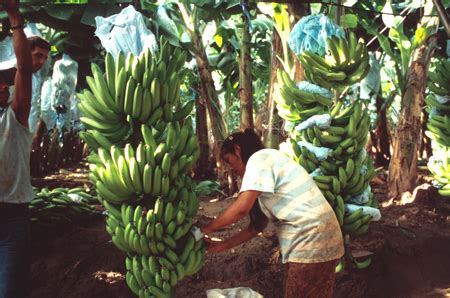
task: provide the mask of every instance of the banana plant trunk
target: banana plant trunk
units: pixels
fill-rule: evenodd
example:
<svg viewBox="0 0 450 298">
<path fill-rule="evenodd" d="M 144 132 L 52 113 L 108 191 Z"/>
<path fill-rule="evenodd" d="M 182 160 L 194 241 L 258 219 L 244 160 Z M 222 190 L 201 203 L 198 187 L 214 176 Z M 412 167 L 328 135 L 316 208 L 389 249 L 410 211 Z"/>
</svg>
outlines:
<svg viewBox="0 0 450 298">
<path fill-rule="evenodd" d="M 195 179 L 203 180 L 213 175 L 210 171 L 209 160 L 210 152 L 208 138 L 207 116 L 206 103 L 205 96 L 202 88 L 198 85 L 196 96 L 196 132 L 198 140 L 200 152 L 200 156 L 198 160 L 194 171 L 195 175 Z"/>
<path fill-rule="evenodd" d="M 419 156 L 423 156 L 424 152 L 426 154 L 426 158 L 429 159 L 433 154 L 431 145 L 431 141 L 425 134 L 426 129 L 427 131 L 427 125 L 429 117 L 429 116 L 425 110 L 423 110 L 422 113 L 421 123 L 422 131 L 422 140 L 421 145 L 419 149 Z"/>
<path fill-rule="evenodd" d="M 249 22 L 244 13 L 242 17 L 243 18 L 241 42 L 240 60 L 239 69 L 239 76 L 240 80 L 239 85 L 238 95 L 240 102 L 240 128 L 242 131 L 248 128 L 254 128 L 253 113 L 252 83 L 251 51 L 251 48 L 249 47 L 250 41 Z"/>
<path fill-rule="evenodd" d="M 372 140 L 373 148 L 374 146 L 376 151 L 375 156 L 375 163 L 377 166 L 381 166 L 385 167 L 389 165 L 389 161 L 391 157 L 390 148 L 390 142 L 387 124 L 386 108 L 384 109 L 382 108 L 383 104 L 383 98 L 380 96 L 381 92 L 379 92 L 376 98 L 376 108 L 379 118 L 377 122 L 377 126 Z"/>
<path fill-rule="evenodd" d="M 196 40 L 196 44 L 201 47 L 201 51 L 196 56 L 196 60 L 198 65 L 200 77 L 202 82 L 202 87 L 206 97 L 205 101 L 208 113 L 210 118 L 211 124 L 211 129 L 214 140 L 213 146 L 213 150 L 214 156 L 217 161 L 218 169 L 220 174 L 222 172 L 221 168 L 222 168 L 220 161 L 220 143 L 225 139 L 226 135 L 226 130 L 225 125 L 222 118 L 221 111 L 221 107 L 214 85 L 214 83 L 205 52 L 201 44 L 201 40 Z"/>
<path fill-rule="evenodd" d="M 292 18 L 291 19 L 291 28 L 303 17 L 309 15 L 309 12 L 305 5 L 305 4 L 300 1 L 296 2 L 294 0 L 292 4 L 288 4 L 288 8 L 289 14 L 294 17 Z M 304 69 L 296 55 L 292 52 L 292 59 L 294 63 L 294 78 L 296 82 L 299 82 L 305 80 L 304 75 Z"/>
<path fill-rule="evenodd" d="M 389 191 L 388 196 L 391 198 L 398 198 L 405 192 L 413 190 L 416 184 L 417 172 L 418 149 L 422 140 L 421 116 L 424 99 L 424 95 L 427 79 L 427 73 L 431 58 L 436 47 L 437 37 L 433 34 L 421 47 L 414 51 L 413 56 L 413 60 L 408 70 L 406 79 L 405 90 L 402 95 L 400 117 L 396 133 L 392 157 L 389 168 L 388 183 Z"/>
<path fill-rule="evenodd" d="M 282 138 L 282 119 L 278 116 L 276 108 L 276 104 L 273 98 L 274 86 L 277 80 L 277 70 L 282 67 L 281 63 L 277 57 L 278 56 L 283 57 L 283 48 L 282 41 L 277 31 L 273 29 L 272 43 L 272 47 L 271 68 L 269 73 L 271 74 L 269 89 L 267 100 L 267 105 L 268 109 L 267 118 L 264 122 L 267 128 L 263 133 L 263 142 L 265 147 L 269 148 L 278 149 L 280 143 Z"/>
<path fill-rule="evenodd" d="M 44 135 L 46 131 L 46 127 L 45 122 L 41 119 L 39 119 L 39 121 L 37 125 L 36 132 L 33 138 L 32 146 L 32 150 L 30 160 L 30 166 L 31 176 L 38 177 L 42 175 L 42 167 L 40 166 L 43 158 L 43 149 L 42 142 Z"/>
<path fill-rule="evenodd" d="M 191 37 L 195 48 L 195 56 L 201 81 L 201 86 L 205 95 L 205 103 L 210 119 L 212 135 L 213 135 L 213 153 L 216 160 L 217 169 L 220 177 L 223 172 L 223 167 L 220 158 L 220 144 L 225 138 L 227 133 L 221 112 L 222 111 L 218 96 L 214 86 L 214 81 L 212 76 L 200 33 L 196 27 L 191 33 Z"/>
</svg>

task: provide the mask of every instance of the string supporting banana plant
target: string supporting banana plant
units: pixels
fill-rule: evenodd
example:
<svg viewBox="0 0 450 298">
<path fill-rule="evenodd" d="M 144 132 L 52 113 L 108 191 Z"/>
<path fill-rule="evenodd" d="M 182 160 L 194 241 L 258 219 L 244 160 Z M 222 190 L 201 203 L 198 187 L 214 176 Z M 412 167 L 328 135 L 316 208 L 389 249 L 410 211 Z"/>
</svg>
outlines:
<svg viewBox="0 0 450 298">
<path fill-rule="evenodd" d="M 201 268 L 206 247 L 201 239 L 197 243 L 190 232 L 193 217 L 197 214 L 199 202 L 195 193 L 195 185 L 186 173 L 199 157 L 199 148 L 189 115 L 193 107 L 193 102 L 180 106 L 180 82 L 187 55 L 179 48 L 175 48 L 161 38 L 159 52 L 153 54 L 147 49 L 138 58 L 130 54 L 125 57 L 121 52 L 115 59 L 109 53 L 105 57 L 105 75 L 97 64 L 92 64 L 92 76 L 86 79 L 90 89 L 78 94 L 80 110 L 85 114 L 81 119 L 87 129 L 81 136 L 93 151 L 88 158 L 90 170 L 89 178 L 96 187 L 98 198 L 107 211 L 106 229 L 116 247 L 126 253 L 126 281 L 132 292 L 140 297 L 172 297 L 175 284 L 186 276 L 194 274 Z"/>
<path fill-rule="evenodd" d="M 285 71 L 278 71 L 278 86 L 274 98 L 276 102 L 279 115 L 286 120 L 290 129 L 291 153 L 293 158 L 309 172 L 335 212 L 346 241 L 346 255 L 337 268 L 339 272 L 347 262 L 356 268 L 363 269 L 371 264 L 370 257 L 360 263 L 354 259 L 347 247 L 351 236 L 361 235 L 367 232 L 371 220 L 375 217 L 379 217 L 379 212 L 376 208 L 377 204 L 368 182 L 376 175 L 371 159 L 365 150 L 370 124 L 367 108 L 358 100 L 345 105 L 346 97 L 338 95 L 344 93 L 347 88 L 363 79 L 370 69 L 367 49 L 362 39 L 358 40 L 354 34 L 350 33 L 349 38 L 332 36 L 327 39 L 327 52 L 324 57 L 310 51 L 303 51 L 299 56 L 308 82 L 304 81 L 297 85 Z"/>
<path fill-rule="evenodd" d="M 430 110 L 426 134 L 432 141 L 433 156 L 429 160 L 428 166 L 435 179 L 439 184 L 439 193 L 443 196 L 450 197 L 450 60 L 442 60 L 437 63 L 434 71 L 428 73 L 429 80 L 428 87 L 431 92 L 425 99 L 426 103 Z"/>
</svg>

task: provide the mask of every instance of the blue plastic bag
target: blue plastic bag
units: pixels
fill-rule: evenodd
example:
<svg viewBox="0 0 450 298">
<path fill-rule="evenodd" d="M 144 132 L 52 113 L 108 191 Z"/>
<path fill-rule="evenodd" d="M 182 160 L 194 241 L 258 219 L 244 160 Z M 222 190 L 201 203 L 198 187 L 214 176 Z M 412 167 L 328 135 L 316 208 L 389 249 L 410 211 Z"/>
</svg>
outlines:
<svg viewBox="0 0 450 298">
<path fill-rule="evenodd" d="M 311 15 L 303 18 L 294 26 L 289 38 L 289 46 L 294 53 L 298 55 L 303 51 L 311 51 L 320 55 L 324 55 L 326 48 L 326 39 L 331 36 L 335 35 L 340 37 L 344 36 L 343 30 L 326 16 L 322 14 L 317 15 Z"/>
<path fill-rule="evenodd" d="M 300 81 L 297 85 L 298 89 L 308 93 L 317 94 L 326 97 L 330 99 L 333 98 L 333 95 L 331 91 L 318 85 L 312 83 L 307 81 Z"/>
</svg>

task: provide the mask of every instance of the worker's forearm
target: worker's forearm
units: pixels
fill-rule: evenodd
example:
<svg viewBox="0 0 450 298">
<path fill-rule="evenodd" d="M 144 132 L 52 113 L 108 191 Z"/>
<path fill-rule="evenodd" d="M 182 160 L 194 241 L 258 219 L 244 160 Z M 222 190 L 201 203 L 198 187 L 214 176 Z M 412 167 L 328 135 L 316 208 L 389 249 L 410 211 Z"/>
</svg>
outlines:
<svg viewBox="0 0 450 298">
<path fill-rule="evenodd" d="M 227 209 L 216 219 L 210 224 L 207 226 L 201 228 L 201 229 L 204 234 L 208 234 L 213 232 L 221 228 L 234 223 L 238 221 L 243 218 L 246 214 L 246 213 L 241 211 L 239 204 L 235 204 L 238 202 L 236 202 Z"/>
<path fill-rule="evenodd" d="M 18 9 L 16 8 L 10 8 L 12 9 L 7 9 L 8 16 L 10 23 L 11 27 L 15 27 L 19 25 L 23 25 L 23 20 Z"/>
<path fill-rule="evenodd" d="M 226 209 L 219 217 L 206 227 L 202 227 L 201 231 L 206 234 L 211 233 L 225 226 L 229 225 L 238 221 L 247 215 L 250 211 L 261 192 L 257 191 L 250 190 L 248 191 L 241 192 L 235 202 Z"/>
<path fill-rule="evenodd" d="M 20 72 L 20 70 L 24 70 L 31 73 L 31 54 L 29 44 L 26 36 L 23 30 L 23 20 L 17 8 L 13 10 L 9 10 L 8 14 L 10 22 L 12 28 L 18 28 L 12 30 L 13 34 L 13 42 L 14 50 L 17 61 L 17 68 Z"/>
<path fill-rule="evenodd" d="M 258 231 L 254 230 L 246 229 L 237 234 L 225 240 L 226 248 L 230 249 L 239 245 L 247 241 L 248 241 L 254 237 L 258 234 Z"/>
</svg>

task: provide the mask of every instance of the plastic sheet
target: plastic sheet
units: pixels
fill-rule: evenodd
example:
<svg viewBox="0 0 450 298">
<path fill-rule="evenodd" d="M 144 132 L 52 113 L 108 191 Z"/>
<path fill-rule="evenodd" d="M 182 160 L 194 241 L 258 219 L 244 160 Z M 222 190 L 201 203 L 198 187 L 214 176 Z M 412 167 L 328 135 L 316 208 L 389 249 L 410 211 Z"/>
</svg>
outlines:
<svg viewBox="0 0 450 298">
<path fill-rule="evenodd" d="M 363 213 L 364 215 L 368 214 L 372 216 L 372 221 L 377 221 L 381 219 L 381 214 L 379 210 L 375 208 L 366 206 L 362 206 L 353 204 L 345 204 L 345 208 L 346 212 L 352 213 L 357 210 L 361 208 L 363 208 Z"/>
<path fill-rule="evenodd" d="M 15 67 L 16 63 L 16 61 L 14 51 L 12 44 L 12 38 L 11 36 L 7 36 L 6 38 L 1 41 L 0 42 L 0 70 L 3 70 Z"/>
<path fill-rule="evenodd" d="M 293 27 L 289 37 L 289 45 L 292 51 L 298 55 L 303 51 L 311 51 L 323 55 L 326 49 L 326 39 L 330 36 L 334 35 L 339 36 L 343 36 L 343 30 L 326 16 L 322 14 L 312 15 L 304 17 Z"/>
<path fill-rule="evenodd" d="M 299 141 L 298 144 L 300 147 L 304 147 L 309 151 L 314 154 L 319 161 L 322 161 L 327 159 L 333 152 L 333 150 L 329 148 L 323 147 L 317 147 L 312 144 L 308 142 L 303 141 Z"/>
<path fill-rule="evenodd" d="M 321 169 L 320 168 L 316 168 L 314 171 L 309 174 L 312 177 L 318 176 L 322 176 L 324 175 Z"/>
<path fill-rule="evenodd" d="M 71 100 L 75 92 L 75 88 L 77 83 L 78 69 L 78 63 L 72 59 L 67 55 L 64 54 L 62 58 L 55 63 L 52 78 L 52 85 L 50 98 L 51 100 L 51 108 L 56 111 L 57 116 L 55 120 L 55 123 L 61 133 L 64 129 L 68 130 L 70 127 L 71 116 L 70 112 L 71 104 Z"/>
<path fill-rule="evenodd" d="M 321 95 L 330 99 L 333 98 L 333 95 L 331 91 L 318 85 L 312 83 L 307 81 L 300 81 L 297 85 L 298 88 L 303 91 L 310 93 L 317 94 Z"/>
<path fill-rule="evenodd" d="M 367 203 L 369 201 L 371 192 L 371 189 L 370 184 L 364 191 L 364 192 L 359 195 L 352 197 L 348 200 L 348 202 L 359 205 L 363 205 Z"/>
<path fill-rule="evenodd" d="M 32 92 L 31 105 L 29 117 L 28 121 L 29 125 L 30 132 L 35 133 L 40 116 L 41 112 L 41 89 L 43 82 L 43 81 L 40 70 L 32 75 Z"/>
<path fill-rule="evenodd" d="M 1 41 L 0 42 L 0 70 L 12 68 L 16 66 L 16 59 L 15 55 L 11 36 L 8 36 Z M 34 36 L 40 36 L 42 37 L 41 33 L 37 28 L 35 23 L 28 23 L 26 27 L 24 28 L 24 32 L 27 37 Z"/>
<path fill-rule="evenodd" d="M 294 128 L 299 132 L 300 132 L 308 128 L 316 126 L 321 129 L 324 130 L 330 127 L 331 121 L 331 115 L 327 114 L 323 114 L 319 115 L 315 115 L 302 122 Z"/>
<path fill-rule="evenodd" d="M 86 129 L 80 120 L 81 113 L 79 109 L 78 108 L 78 100 L 75 94 L 73 94 L 70 102 L 71 106 L 70 108 L 71 120 L 71 125 L 75 132 L 76 131 L 80 131 Z"/>
<path fill-rule="evenodd" d="M 381 84 L 381 79 L 380 70 L 381 68 L 375 55 L 373 52 L 369 52 L 370 70 L 366 77 L 361 81 L 360 88 L 360 99 L 369 99 L 375 96 L 379 93 Z"/>
<path fill-rule="evenodd" d="M 49 77 L 44 82 L 42 86 L 41 93 L 41 117 L 44 122 L 45 123 L 47 128 L 50 129 L 54 127 L 56 120 L 56 112 L 52 107 L 52 102 L 51 98 L 52 90 L 52 79 L 53 78 Z"/>
<path fill-rule="evenodd" d="M 132 5 L 125 8 L 118 14 L 105 18 L 98 16 L 95 19 L 97 28 L 95 34 L 100 40 L 103 47 L 115 57 L 121 51 L 126 54 L 130 52 L 135 56 L 138 56 L 145 48 L 149 48 L 154 53 L 157 49 L 157 45 L 155 36 L 146 26 L 142 14 L 136 11 Z"/>
<path fill-rule="evenodd" d="M 436 101 L 440 103 L 441 104 L 445 104 L 450 103 L 450 96 L 446 95 L 447 96 L 442 96 L 435 94 L 435 97 Z"/>
<path fill-rule="evenodd" d="M 207 298 L 263 298 L 263 296 L 250 288 L 246 287 L 236 287 L 238 288 L 216 289 L 211 289 L 206 291 Z"/>
</svg>

